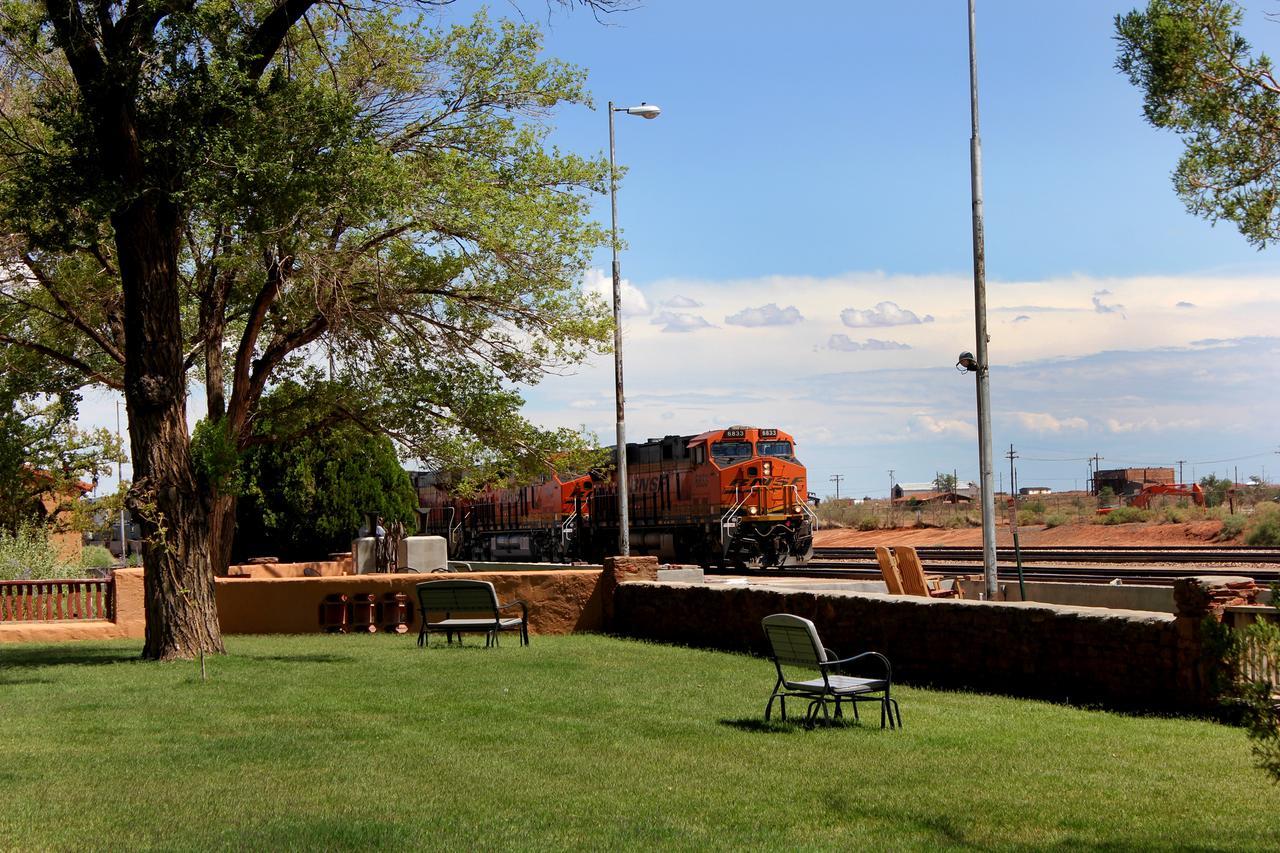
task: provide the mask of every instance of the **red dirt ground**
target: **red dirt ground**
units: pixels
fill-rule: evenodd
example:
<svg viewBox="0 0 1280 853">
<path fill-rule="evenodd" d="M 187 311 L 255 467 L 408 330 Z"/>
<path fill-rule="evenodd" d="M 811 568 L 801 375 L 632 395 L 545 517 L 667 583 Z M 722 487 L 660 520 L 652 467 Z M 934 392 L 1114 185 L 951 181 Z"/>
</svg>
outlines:
<svg viewBox="0 0 1280 853">
<path fill-rule="evenodd" d="M 1180 524 L 1146 524 L 1142 523 L 1110 525 L 1092 524 L 1064 525 L 1049 529 L 1040 525 L 1020 527 L 1020 544 L 1026 546 L 1091 546 L 1152 545 L 1209 546 L 1222 543 L 1216 541 L 1222 522 L 1211 520 Z M 948 545 L 982 547 L 981 529 L 896 528 L 867 531 L 840 529 L 819 530 L 815 534 L 815 547 L 891 545 Z M 1006 525 L 998 529 L 997 542 L 999 546 L 1012 546 L 1012 533 Z"/>
</svg>

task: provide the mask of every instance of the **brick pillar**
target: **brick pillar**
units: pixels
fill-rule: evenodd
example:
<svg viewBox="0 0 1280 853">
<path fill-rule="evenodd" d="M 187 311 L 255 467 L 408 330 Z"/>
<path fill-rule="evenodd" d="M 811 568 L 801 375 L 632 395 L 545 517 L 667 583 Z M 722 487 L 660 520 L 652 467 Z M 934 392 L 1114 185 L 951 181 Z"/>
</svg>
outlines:
<svg viewBox="0 0 1280 853">
<path fill-rule="evenodd" d="M 631 557 L 606 557 L 603 562 L 603 569 L 600 582 L 605 630 L 612 630 L 614 618 L 614 594 L 619 584 L 629 581 L 653 581 L 657 579 L 658 561 L 657 557 L 633 556 Z"/>
<path fill-rule="evenodd" d="M 1207 710 L 1213 708 L 1219 696 L 1230 684 L 1232 676 L 1230 664 L 1225 655 L 1223 632 L 1228 630 L 1222 623 L 1224 609 L 1228 606 L 1255 603 L 1260 589 L 1252 578 L 1240 576 L 1193 576 L 1176 579 L 1174 586 L 1175 619 L 1178 671 L 1178 690 L 1182 694 L 1184 706 Z"/>
</svg>

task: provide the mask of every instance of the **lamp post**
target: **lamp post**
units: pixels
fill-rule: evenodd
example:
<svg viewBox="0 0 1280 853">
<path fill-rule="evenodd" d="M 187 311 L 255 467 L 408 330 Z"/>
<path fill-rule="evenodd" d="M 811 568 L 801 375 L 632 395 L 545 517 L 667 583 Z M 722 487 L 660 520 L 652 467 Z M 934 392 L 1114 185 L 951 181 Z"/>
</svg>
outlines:
<svg viewBox="0 0 1280 853">
<path fill-rule="evenodd" d="M 976 344 L 972 366 L 965 367 L 976 373 L 979 454 L 980 468 L 984 574 L 986 598 L 993 601 L 998 595 L 994 495 L 993 455 L 992 451 L 987 320 L 986 313 L 984 232 L 975 32 L 975 2 L 968 0 L 969 62 L 972 130 L 970 147 Z"/>
<path fill-rule="evenodd" d="M 622 303 L 620 265 L 618 255 L 617 203 L 616 199 L 617 179 L 615 152 L 614 112 L 622 112 L 652 120 L 660 114 L 659 106 L 643 103 L 633 107 L 616 107 L 611 100 L 608 104 L 612 241 L 612 287 L 613 291 L 615 390 L 616 410 L 616 481 L 619 522 L 619 555 L 630 556 L 628 487 L 626 453 L 622 347 Z"/>
</svg>

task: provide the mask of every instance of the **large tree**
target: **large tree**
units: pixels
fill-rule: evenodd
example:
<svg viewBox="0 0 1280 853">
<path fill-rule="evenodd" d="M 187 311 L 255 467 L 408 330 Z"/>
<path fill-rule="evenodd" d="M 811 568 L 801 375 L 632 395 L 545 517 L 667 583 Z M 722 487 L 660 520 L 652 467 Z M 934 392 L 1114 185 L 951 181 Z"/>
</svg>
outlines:
<svg viewBox="0 0 1280 853">
<path fill-rule="evenodd" d="M 37 356 L 90 382 L 123 391 L 128 406 L 134 475 L 129 501 L 144 527 L 148 657 L 162 659 L 222 650 L 213 593 L 213 573 L 226 562 L 236 505 L 230 478 L 240 453 L 263 437 L 252 428 L 265 390 L 286 378 L 313 390 L 290 403 L 309 412 L 308 428 L 344 419 L 395 436 L 408 456 L 444 462 L 480 452 L 509 468 L 573 442 L 565 431 L 542 432 L 520 418 L 516 383 L 529 383 L 606 345 L 607 315 L 575 287 L 587 253 L 603 236 L 587 218 L 586 192 L 601 189 L 606 165 L 547 148 L 543 118 L 558 103 L 585 100 L 580 71 L 539 57 L 535 28 L 485 20 L 436 29 L 392 6 L 297 0 L 7 1 L 0 8 L 0 220 L 11 241 L 0 298 L 0 346 Z M 185 426 L 188 383 L 204 385 L 209 415 L 194 448 Z"/>
<path fill-rule="evenodd" d="M 1247 240 L 1260 248 L 1280 237 L 1280 85 L 1268 56 L 1255 53 L 1240 32 L 1242 9 L 1230 0 L 1152 0 L 1146 7 L 1115 18 L 1118 47 L 1117 65 L 1144 94 L 1144 116 L 1154 126 L 1180 134 L 1185 148 L 1173 176 L 1174 187 L 1190 211 L 1213 221 L 1224 219 L 1235 223 Z"/>
</svg>

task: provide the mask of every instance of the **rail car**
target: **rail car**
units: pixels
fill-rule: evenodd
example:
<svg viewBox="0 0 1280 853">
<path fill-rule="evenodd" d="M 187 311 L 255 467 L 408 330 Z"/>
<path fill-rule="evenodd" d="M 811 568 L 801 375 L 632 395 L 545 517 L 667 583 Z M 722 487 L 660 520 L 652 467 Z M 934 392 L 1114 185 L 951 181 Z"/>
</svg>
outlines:
<svg viewBox="0 0 1280 853">
<path fill-rule="evenodd" d="M 656 556 L 665 561 L 715 566 L 782 566 L 806 563 L 812 555 L 815 516 L 807 501 L 806 470 L 796 457 L 794 437 L 777 429 L 735 426 L 688 436 L 672 436 L 626 445 L 630 547 L 632 554 Z M 553 471 L 523 487 L 491 487 L 465 500 L 454 495 L 430 473 L 416 474 L 422 532 L 446 537 L 455 559 L 556 561 L 595 560 L 618 553 L 619 519 L 615 466 L 576 476 Z"/>
</svg>

